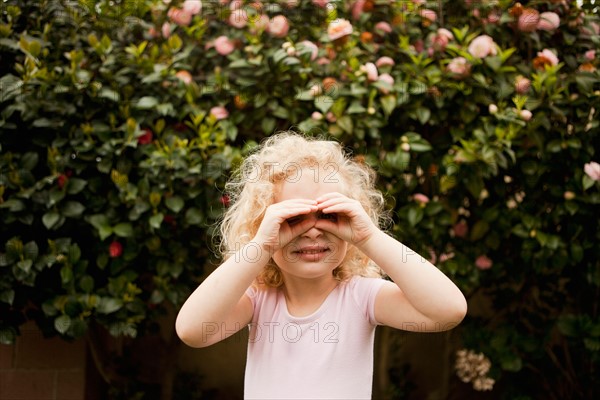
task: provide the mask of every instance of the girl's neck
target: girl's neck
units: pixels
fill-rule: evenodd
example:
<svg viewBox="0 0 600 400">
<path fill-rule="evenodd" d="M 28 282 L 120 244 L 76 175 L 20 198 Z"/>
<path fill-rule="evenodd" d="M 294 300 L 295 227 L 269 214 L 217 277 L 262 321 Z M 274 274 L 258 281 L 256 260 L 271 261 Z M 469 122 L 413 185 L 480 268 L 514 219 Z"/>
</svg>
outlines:
<svg viewBox="0 0 600 400">
<path fill-rule="evenodd" d="M 306 316 L 311 314 L 318 309 L 332 291 L 339 283 L 332 275 L 330 279 L 301 280 L 295 279 L 284 279 L 283 293 L 286 300 L 288 311 L 291 315 L 298 317 Z"/>
</svg>

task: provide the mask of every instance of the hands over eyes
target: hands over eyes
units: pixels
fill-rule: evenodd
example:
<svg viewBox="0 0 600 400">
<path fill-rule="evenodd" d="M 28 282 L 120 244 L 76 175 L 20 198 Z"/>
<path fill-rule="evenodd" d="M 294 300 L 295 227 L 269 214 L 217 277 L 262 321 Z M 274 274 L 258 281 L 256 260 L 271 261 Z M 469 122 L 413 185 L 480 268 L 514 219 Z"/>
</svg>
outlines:
<svg viewBox="0 0 600 400">
<path fill-rule="evenodd" d="M 274 252 L 296 238 L 314 227 L 323 231 L 328 232 L 351 244 L 358 245 L 366 241 L 377 229 L 360 203 L 339 193 L 334 192 L 323 195 L 315 200 L 303 199 L 297 199 L 285 200 L 271 205 L 267 209 L 258 231 L 253 241 L 263 244 L 269 251 Z"/>
</svg>

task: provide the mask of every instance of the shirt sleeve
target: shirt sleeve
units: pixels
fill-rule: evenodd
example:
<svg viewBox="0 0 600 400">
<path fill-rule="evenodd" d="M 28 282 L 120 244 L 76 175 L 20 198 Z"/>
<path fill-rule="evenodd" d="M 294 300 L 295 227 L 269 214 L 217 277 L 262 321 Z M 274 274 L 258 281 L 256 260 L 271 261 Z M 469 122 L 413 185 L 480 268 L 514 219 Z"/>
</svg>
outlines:
<svg viewBox="0 0 600 400">
<path fill-rule="evenodd" d="M 381 278 L 369 278 L 357 276 L 353 278 L 350 284 L 354 300 L 359 308 L 363 313 L 366 319 L 373 325 L 382 325 L 376 320 L 374 312 L 375 301 L 377 294 L 385 282 L 385 280 Z"/>
</svg>

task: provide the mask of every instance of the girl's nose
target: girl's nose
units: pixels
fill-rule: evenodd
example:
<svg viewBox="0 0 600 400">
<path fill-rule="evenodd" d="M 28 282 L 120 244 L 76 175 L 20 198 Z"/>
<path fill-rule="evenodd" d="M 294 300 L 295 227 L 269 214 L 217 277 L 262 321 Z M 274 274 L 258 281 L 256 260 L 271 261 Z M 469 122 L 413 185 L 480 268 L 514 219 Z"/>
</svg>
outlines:
<svg viewBox="0 0 600 400">
<path fill-rule="evenodd" d="M 323 233 L 320 229 L 316 228 L 314 226 L 308 230 L 302 236 L 312 239 L 316 238 L 322 235 Z M 312 213 L 307 216 L 307 217 L 311 222 L 314 225 L 318 220 L 319 219 L 317 214 L 316 213 Z"/>
<path fill-rule="evenodd" d="M 319 228 L 312 227 L 312 228 L 305 232 L 302 236 L 311 239 L 315 239 L 319 237 L 323 234 L 322 230 L 318 229 Z"/>
</svg>

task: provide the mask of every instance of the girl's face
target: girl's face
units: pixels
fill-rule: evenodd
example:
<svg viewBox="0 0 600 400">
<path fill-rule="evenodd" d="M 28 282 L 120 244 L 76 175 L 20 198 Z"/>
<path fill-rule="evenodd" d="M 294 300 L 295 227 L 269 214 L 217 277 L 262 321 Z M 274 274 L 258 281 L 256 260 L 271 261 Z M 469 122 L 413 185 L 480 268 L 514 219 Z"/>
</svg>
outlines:
<svg viewBox="0 0 600 400">
<path fill-rule="evenodd" d="M 347 243 L 330 233 L 313 227 L 293 240 L 273 255 L 273 259 L 281 271 L 285 280 L 292 278 L 314 279 L 323 277 L 333 278 L 332 271 L 340 265 L 346 255 L 347 249 Z M 314 200 L 327 193 L 334 192 L 344 193 L 345 189 L 341 176 L 335 171 L 316 168 L 304 168 L 299 170 L 297 174 L 288 178 L 281 183 L 275 196 L 275 203 L 291 199 L 310 199 Z M 335 214 L 323 214 L 319 211 L 311 214 L 288 218 L 287 223 L 291 225 L 297 223 L 302 219 L 309 219 L 315 221 L 321 218 L 337 219 Z"/>
</svg>

